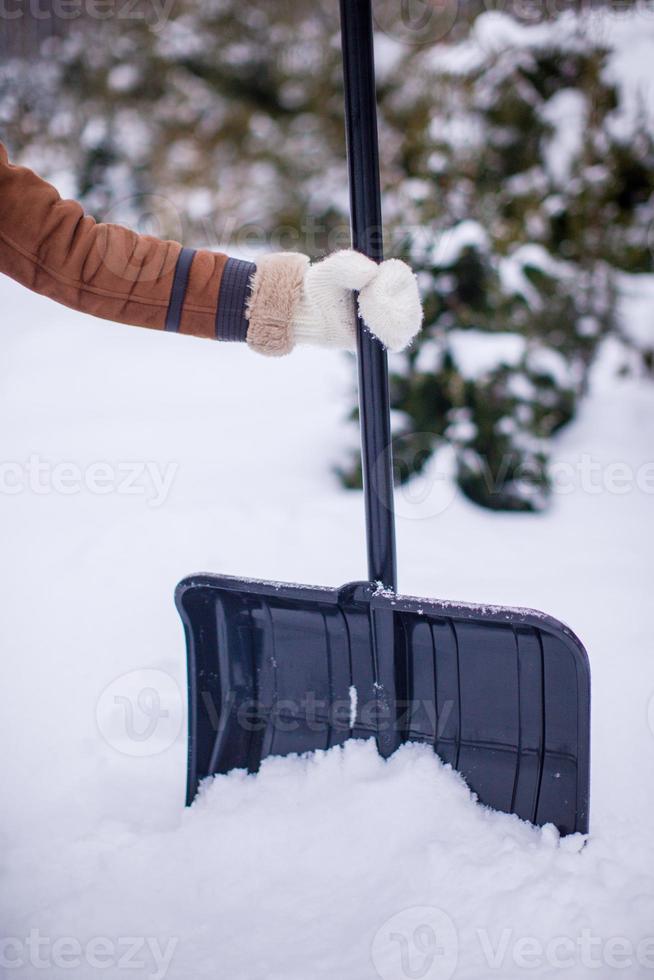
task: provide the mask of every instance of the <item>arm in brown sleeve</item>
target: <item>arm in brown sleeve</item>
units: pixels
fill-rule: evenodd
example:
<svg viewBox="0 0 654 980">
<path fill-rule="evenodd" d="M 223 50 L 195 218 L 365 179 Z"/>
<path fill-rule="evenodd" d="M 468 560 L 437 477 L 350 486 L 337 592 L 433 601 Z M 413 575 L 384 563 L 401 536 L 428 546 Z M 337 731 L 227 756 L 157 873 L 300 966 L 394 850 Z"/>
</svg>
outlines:
<svg viewBox="0 0 654 980">
<path fill-rule="evenodd" d="M 61 199 L 56 189 L 27 168 L 11 165 L 4 147 L 0 142 L 0 271 L 32 290 L 76 310 L 123 323 L 225 340 L 247 340 L 246 308 L 250 281 L 257 267 L 220 253 L 182 248 L 178 243 L 138 234 L 118 225 L 97 223 L 75 201 Z"/>
</svg>

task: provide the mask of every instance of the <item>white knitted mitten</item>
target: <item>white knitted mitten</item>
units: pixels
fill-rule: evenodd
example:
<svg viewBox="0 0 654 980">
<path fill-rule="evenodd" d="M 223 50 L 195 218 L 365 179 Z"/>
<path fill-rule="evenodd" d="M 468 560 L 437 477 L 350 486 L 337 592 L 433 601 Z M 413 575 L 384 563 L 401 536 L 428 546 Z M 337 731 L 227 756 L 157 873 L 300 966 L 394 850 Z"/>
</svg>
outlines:
<svg viewBox="0 0 654 980">
<path fill-rule="evenodd" d="M 295 343 L 356 350 L 353 289 L 359 292 L 359 312 L 366 326 L 392 351 L 398 351 L 407 346 L 420 329 L 422 322 L 422 309 L 415 277 L 409 267 L 400 260 L 390 259 L 378 264 L 360 253 L 352 250 L 342 250 L 311 266 L 306 272 L 301 297 L 292 317 L 292 328 Z"/>
</svg>

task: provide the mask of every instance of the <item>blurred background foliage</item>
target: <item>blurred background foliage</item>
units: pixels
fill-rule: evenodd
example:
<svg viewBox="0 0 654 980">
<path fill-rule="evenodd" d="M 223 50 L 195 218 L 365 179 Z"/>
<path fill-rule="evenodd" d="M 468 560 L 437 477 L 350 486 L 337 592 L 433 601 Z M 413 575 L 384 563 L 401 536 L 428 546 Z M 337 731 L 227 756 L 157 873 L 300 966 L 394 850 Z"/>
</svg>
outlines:
<svg viewBox="0 0 654 980">
<path fill-rule="evenodd" d="M 478 504 L 498 509 L 531 510 L 546 507 L 549 491 L 548 463 L 552 436 L 574 417 L 599 348 L 608 336 L 623 350 L 617 369 L 652 372 L 651 331 L 634 330 L 621 314 L 620 291 L 654 270 L 654 128 L 647 93 L 629 78 L 629 55 L 636 32 L 654 30 L 654 12 L 648 2 L 534 3 L 378 0 L 375 4 L 386 252 L 409 260 L 418 274 L 426 310 L 426 327 L 417 345 L 390 364 L 397 477 L 403 481 L 433 462 L 436 451 L 447 446 L 462 490 Z M 21 24 L 4 22 L 0 82 L 0 128 L 15 158 L 32 166 L 101 220 L 122 221 L 142 230 L 236 253 L 291 247 L 318 256 L 349 243 L 336 0 L 169 0 L 160 4 L 110 0 L 99 15 L 55 19 L 35 44 L 19 44 Z M 344 482 L 353 487 L 361 479 L 355 457 L 339 467 Z"/>
</svg>

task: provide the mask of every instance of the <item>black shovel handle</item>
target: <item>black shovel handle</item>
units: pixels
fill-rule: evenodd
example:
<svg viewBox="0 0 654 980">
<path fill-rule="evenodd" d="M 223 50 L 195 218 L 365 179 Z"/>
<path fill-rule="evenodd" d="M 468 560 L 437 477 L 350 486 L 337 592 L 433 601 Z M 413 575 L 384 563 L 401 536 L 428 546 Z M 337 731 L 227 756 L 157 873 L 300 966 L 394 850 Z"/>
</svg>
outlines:
<svg viewBox="0 0 654 980">
<path fill-rule="evenodd" d="M 345 113 L 352 237 L 353 247 L 376 261 L 383 260 L 383 245 L 371 0 L 340 0 L 341 32 L 345 97 Z M 369 579 L 396 590 L 396 554 L 393 503 L 393 485 L 387 356 L 383 345 L 357 320 L 357 337 L 362 464 L 365 502 Z"/>
</svg>

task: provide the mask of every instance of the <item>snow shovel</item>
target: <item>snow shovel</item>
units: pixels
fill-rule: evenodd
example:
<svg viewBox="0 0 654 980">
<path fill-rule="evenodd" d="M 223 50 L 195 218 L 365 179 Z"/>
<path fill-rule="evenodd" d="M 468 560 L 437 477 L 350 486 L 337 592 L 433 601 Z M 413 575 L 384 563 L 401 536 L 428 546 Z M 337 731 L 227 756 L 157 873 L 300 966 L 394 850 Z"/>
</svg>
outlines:
<svg viewBox="0 0 654 980">
<path fill-rule="evenodd" d="M 189 709 L 187 803 L 191 804 L 202 778 L 240 768 L 255 772 L 265 757 L 327 749 L 350 738 L 374 738 L 381 756 L 388 757 L 406 740 L 425 743 L 462 774 L 481 802 L 538 824 L 554 823 L 562 833 L 587 832 L 589 805 L 589 665 L 583 646 L 566 626 L 536 611 L 418 599 L 397 594 L 390 425 L 386 351 L 358 322 L 360 415 L 369 579 L 337 589 L 243 579 L 203 573 L 181 581 L 175 599 L 186 631 Z M 378 261 L 382 258 L 380 193 L 371 11 L 370 0 L 340 0 L 353 247 Z"/>
</svg>

